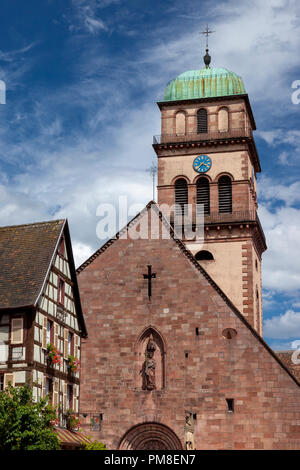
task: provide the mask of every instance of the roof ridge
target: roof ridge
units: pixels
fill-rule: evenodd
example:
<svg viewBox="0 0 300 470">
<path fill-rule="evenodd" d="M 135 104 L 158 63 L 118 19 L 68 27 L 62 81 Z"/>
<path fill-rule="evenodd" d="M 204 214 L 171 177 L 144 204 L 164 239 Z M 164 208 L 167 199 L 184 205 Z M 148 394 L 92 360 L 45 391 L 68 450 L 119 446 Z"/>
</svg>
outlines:
<svg viewBox="0 0 300 470">
<path fill-rule="evenodd" d="M 58 219 L 46 221 L 29 223 L 25 224 L 13 225 L 4 226 L 0 226 L 0 230 L 2 231 L 7 230 L 14 228 L 31 227 L 44 225 L 49 224 L 56 224 L 63 223 L 68 219 L 64 218 L 66 219 Z"/>
</svg>

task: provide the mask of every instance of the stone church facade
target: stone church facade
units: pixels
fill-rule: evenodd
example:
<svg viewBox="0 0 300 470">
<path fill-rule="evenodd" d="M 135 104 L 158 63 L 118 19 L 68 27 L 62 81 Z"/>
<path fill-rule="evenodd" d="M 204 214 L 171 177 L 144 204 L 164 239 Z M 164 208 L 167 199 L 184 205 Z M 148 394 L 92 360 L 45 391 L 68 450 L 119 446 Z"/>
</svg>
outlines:
<svg viewBox="0 0 300 470">
<path fill-rule="evenodd" d="M 158 157 L 158 205 L 152 202 L 118 234 L 89 258 L 77 271 L 81 299 L 88 336 L 82 343 L 80 411 L 101 416 L 101 426 L 92 432 L 94 437 L 106 443 L 108 449 L 298 449 L 300 445 L 300 384 L 289 368 L 262 339 L 261 258 L 267 244 L 257 214 L 256 175 L 261 169 L 252 133 L 255 124 L 249 100 L 241 80 L 237 75 L 224 69 L 210 69 L 209 62 L 204 69 L 184 73 L 168 84 L 163 102 L 158 103 L 162 113 L 162 134 L 154 138 L 154 149 Z M 182 217 L 187 203 L 192 205 L 192 218 L 196 218 L 198 208 L 204 208 L 204 241 L 202 245 L 193 239 L 178 239 L 174 230 L 177 217 Z M 155 220 L 158 224 L 160 236 L 141 238 L 131 236 L 147 226 L 150 235 Z M 160 210 L 162 204 L 175 205 L 169 222 Z"/>
</svg>

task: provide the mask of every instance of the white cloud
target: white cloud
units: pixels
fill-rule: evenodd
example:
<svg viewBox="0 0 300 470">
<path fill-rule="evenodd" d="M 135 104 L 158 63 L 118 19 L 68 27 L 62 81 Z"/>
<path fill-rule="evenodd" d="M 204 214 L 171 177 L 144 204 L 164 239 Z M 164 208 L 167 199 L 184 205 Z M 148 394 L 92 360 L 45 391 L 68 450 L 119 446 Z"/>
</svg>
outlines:
<svg viewBox="0 0 300 470">
<path fill-rule="evenodd" d="M 296 181 L 290 184 L 285 184 L 277 182 L 271 178 L 266 176 L 261 176 L 258 185 L 259 199 L 265 201 L 283 201 L 287 206 L 291 206 L 300 202 L 300 181 Z"/>
<path fill-rule="evenodd" d="M 296 312 L 292 310 L 287 310 L 285 313 L 279 316 L 275 316 L 270 319 L 266 319 L 264 322 L 264 328 L 263 326 L 264 336 L 271 338 L 282 339 L 297 338 L 297 336 L 300 340 L 300 312 Z"/>
<path fill-rule="evenodd" d="M 75 262 L 77 268 L 80 265 L 85 261 L 92 255 L 95 250 L 92 249 L 89 245 L 79 242 L 76 241 L 72 243 L 72 246 Z"/>
<path fill-rule="evenodd" d="M 268 210 L 265 206 L 261 205 L 259 212 L 262 223 L 264 229 L 268 247 L 267 251 L 263 255 L 262 267 L 263 269 L 263 284 L 264 288 L 273 290 L 277 292 L 292 292 L 300 288 L 300 266 L 299 262 L 300 256 L 300 210 L 287 207 L 279 208 L 272 212 Z"/>
</svg>

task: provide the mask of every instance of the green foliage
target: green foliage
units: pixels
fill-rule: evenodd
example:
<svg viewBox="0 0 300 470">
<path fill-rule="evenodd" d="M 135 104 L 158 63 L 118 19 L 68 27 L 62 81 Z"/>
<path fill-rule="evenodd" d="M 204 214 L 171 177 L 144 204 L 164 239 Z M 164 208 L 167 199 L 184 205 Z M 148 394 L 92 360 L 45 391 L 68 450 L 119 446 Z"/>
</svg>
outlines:
<svg viewBox="0 0 300 470">
<path fill-rule="evenodd" d="M 48 403 L 47 399 L 42 399 L 36 403 L 32 400 L 32 389 L 27 385 L 15 388 L 9 385 L 7 389 L 0 393 L 0 450 L 59 450 L 59 441 L 53 430 L 53 423 L 56 418 L 55 410 Z"/>
<path fill-rule="evenodd" d="M 89 444 L 85 443 L 82 445 L 81 450 L 107 450 L 105 444 L 102 443 L 98 441 L 95 440 L 90 443 Z"/>
</svg>

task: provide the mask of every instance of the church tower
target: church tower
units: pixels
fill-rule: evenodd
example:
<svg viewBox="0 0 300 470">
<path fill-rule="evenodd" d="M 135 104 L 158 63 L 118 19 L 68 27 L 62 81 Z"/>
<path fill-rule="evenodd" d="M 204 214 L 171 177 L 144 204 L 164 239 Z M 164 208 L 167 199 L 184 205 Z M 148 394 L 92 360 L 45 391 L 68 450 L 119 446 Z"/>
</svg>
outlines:
<svg viewBox="0 0 300 470">
<path fill-rule="evenodd" d="M 262 254 L 266 249 L 266 241 L 257 213 L 256 174 L 262 171 L 253 135 L 256 126 L 248 95 L 245 90 L 242 79 L 236 74 L 224 68 L 210 68 L 211 59 L 207 49 L 204 59 L 205 67 L 200 70 L 193 70 L 182 73 L 168 84 L 162 101 L 157 103 L 161 111 L 161 136 L 154 136 L 153 146 L 158 158 L 158 204 L 177 205 L 177 209 L 184 211 L 185 204 L 191 204 L 194 220 L 198 209 L 204 210 L 204 242 L 200 247 L 199 242 L 187 238 L 183 240 L 186 246 L 260 335 L 262 335 L 262 307 L 261 262 Z"/>
</svg>

